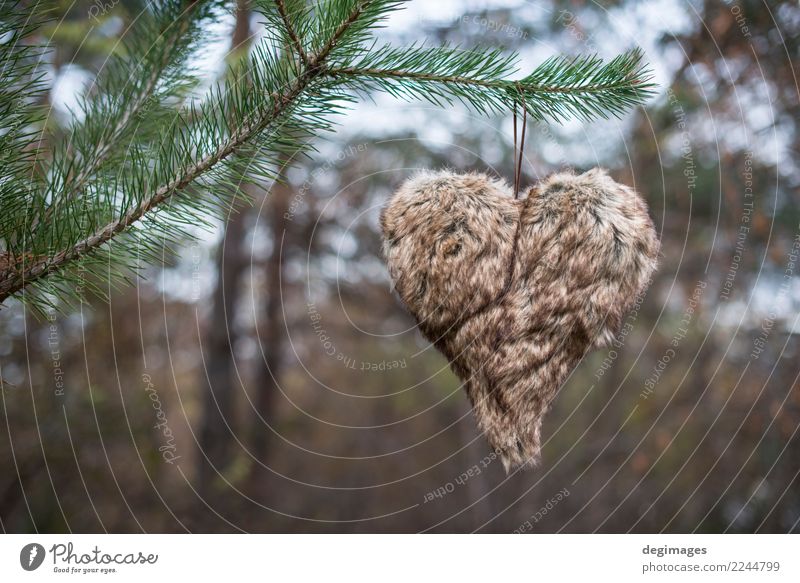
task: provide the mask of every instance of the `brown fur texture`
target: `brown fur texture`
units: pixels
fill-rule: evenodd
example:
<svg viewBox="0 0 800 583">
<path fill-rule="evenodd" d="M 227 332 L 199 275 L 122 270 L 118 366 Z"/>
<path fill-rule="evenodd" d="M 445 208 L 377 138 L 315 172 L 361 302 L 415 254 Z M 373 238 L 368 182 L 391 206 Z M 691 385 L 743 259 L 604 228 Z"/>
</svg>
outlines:
<svg viewBox="0 0 800 583">
<path fill-rule="evenodd" d="M 416 320 L 422 333 L 446 356 L 465 387 L 479 426 L 507 468 L 536 463 L 540 457 L 542 420 L 561 384 L 588 350 L 608 345 L 619 331 L 624 316 L 645 288 L 655 267 L 660 244 L 644 201 L 631 189 L 612 180 L 603 170 L 595 169 L 580 175 L 557 173 L 531 189 L 517 201 L 505 182 L 480 174 L 457 174 L 447 171 L 422 173 L 406 181 L 388 202 L 381 215 L 384 253 L 396 291 Z"/>
</svg>

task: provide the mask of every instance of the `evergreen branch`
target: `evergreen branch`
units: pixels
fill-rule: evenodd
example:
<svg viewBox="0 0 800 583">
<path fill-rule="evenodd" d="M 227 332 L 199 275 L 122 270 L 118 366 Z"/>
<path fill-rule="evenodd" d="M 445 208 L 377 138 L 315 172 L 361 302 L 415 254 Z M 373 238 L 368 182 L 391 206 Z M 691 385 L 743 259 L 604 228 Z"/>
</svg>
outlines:
<svg viewBox="0 0 800 583">
<path fill-rule="evenodd" d="M 30 37 L 50 18 L 49 11 L 41 11 L 32 15 L 16 2 L 1 2 L 0 7 L 0 71 L 2 78 L 0 85 L 0 209 L 0 275 L 2 275 L 5 252 L 8 247 L 5 234 L 18 230 L 27 231 L 28 225 L 23 218 L 36 193 L 42 189 L 39 155 L 41 132 L 44 116 L 39 106 L 46 100 L 47 88 L 43 82 L 45 74 L 40 67 L 46 48 L 30 43 Z"/>
<path fill-rule="evenodd" d="M 40 279 L 44 276 L 62 270 L 68 263 L 78 260 L 107 243 L 207 172 L 258 134 L 282 118 L 313 81 L 322 75 L 324 63 L 334 49 L 347 34 L 349 28 L 375 4 L 382 4 L 379 0 L 352 3 L 352 9 L 339 24 L 319 51 L 310 56 L 307 67 L 288 85 L 288 89 L 268 97 L 272 105 L 269 110 L 256 113 L 211 152 L 165 183 L 117 218 L 96 229 L 93 233 L 54 255 L 30 258 L 25 255 L 21 258 L 22 268 L 11 268 L 0 283 L 0 302 L 22 290 L 26 286 Z M 187 137 L 178 129 L 179 142 Z M 270 62 L 264 54 L 261 63 Z M 208 116 L 213 116 L 213 111 L 207 110 Z"/>
<path fill-rule="evenodd" d="M 89 96 L 83 102 L 84 119 L 81 125 L 73 128 L 73 136 L 64 151 L 56 151 L 53 163 L 56 174 L 52 196 L 53 202 L 44 213 L 43 222 L 51 221 L 57 206 L 68 204 L 81 195 L 90 179 L 96 176 L 114 153 L 119 150 L 124 138 L 139 125 L 137 118 L 146 108 L 153 108 L 158 84 L 164 85 L 165 75 L 170 68 L 176 72 L 170 80 L 172 87 L 178 87 L 181 74 L 177 72 L 184 63 L 184 59 L 192 42 L 191 32 L 196 32 L 196 22 L 208 15 L 213 4 L 207 0 L 182 0 L 176 3 L 156 4 L 152 22 L 141 22 L 148 16 L 140 16 L 138 24 L 141 33 L 127 53 L 136 55 L 136 46 L 145 48 L 143 59 L 139 62 L 120 56 L 113 57 L 95 88 L 95 93 L 114 96 L 111 100 L 99 104 Z M 146 74 L 143 84 L 131 79 L 132 70 L 142 70 Z"/>
<path fill-rule="evenodd" d="M 281 18 L 282 22 L 294 48 L 303 63 L 308 66 L 310 62 L 300 39 L 288 14 L 286 5 L 284 0 L 275 0 L 275 4 Z"/>
<path fill-rule="evenodd" d="M 353 66 L 332 68 L 329 74 L 347 79 L 348 83 L 367 91 L 382 90 L 399 97 L 421 98 L 438 105 L 459 100 L 483 112 L 507 111 L 509 102 L 524 103 L 530 115 L 537 119 L 552 119 L 558 122 L 571 116 L 586 120 L 620 114 L 630 107 L 642 103 L 652 92 L 651 74 L 642 64 L 643 53 L 637 48 L 626 53 L 605 64 L 596 56 L 573 58 L 555 57 L 542 64 L 528 76 L 518 80 L 506 79 L 514 57 L 499 58 L 495 52 L 462 51 L 448 47 L 426 48 L 412 47 L 406 50 L 387 48 L 368 54 Z"/>
<path fill-rule="evenodd" d="M 92 152 L 84 153 L 81 157 L 85 162 L 75 175 L 65 177 L 60 195 L 46 210 L 43 219 L 44 223 L 51 220 L 57 204 L 65 204 L 81 194 L 90 178 L 96 174 L 114 151 L 136 117 L 150 101 L 159 82 L 168 66 L 173 64 L 180 52 L 173 50 L 177 46 L 181 46 L 181 41 L 190 28 L 190 16 L 199 0 L 189 0 L 183 13 L 179 15 L 176 27 L 171 18 L 168 26 L 173 31 L 164 39 L 163 46 L 169 48 L 156 55 L 151 69 L 143 84 L 130 97 L 130 101 L 121 103 L 117 111 L 107 112 L 85 107 L 86 115 L 83 126 L 87 126 L 109 120 L 111 125 L 103 124 L 106 129 L 101 139 L 93 144 L 94 148 Z M 66 154 L 70 161 L 64 163 L 64 167 L 71 168 L 75 165 L 74 157 L 76 153 L 70 142 Z M 92 119 L 100 116 L 104 117 L 103 121 Z M 148 55 L 155 51 L 148 51 Z"/>
<path fill-rule="evenodd" d="M 316 47 L 324 44 L 331 31 L 337 29 L 340 23 L 356 10 L 359 16 L 350 22 L 346 29 L 337 40 L 337 52 L 342 56 L 343 60 L 349 60 L 362 51 L 364 44 L 370 40 L 373 30 L 381 27 L 382 23 L 392 11 L 399 9 L 408 0 L 373 0 L 368 2 L 361 0 L 329 0 L 317 6 L 314 19 L 309 28 L 309 42 Z"/>
</svg>

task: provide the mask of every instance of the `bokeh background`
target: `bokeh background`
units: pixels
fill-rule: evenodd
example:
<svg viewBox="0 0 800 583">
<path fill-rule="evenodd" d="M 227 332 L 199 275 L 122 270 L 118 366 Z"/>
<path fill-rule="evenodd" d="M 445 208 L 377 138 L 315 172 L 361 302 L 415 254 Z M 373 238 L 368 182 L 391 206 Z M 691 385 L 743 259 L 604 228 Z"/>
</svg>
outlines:
<svg viewBox="0 0 800 583">
<path fill-rule="evenodd" d="M 132 287 L 113 291 L 110 304 L 94 300 L 71 312 L 38 320 L 16 303 L 0 308 L 0 426 L 0 525 L 5 532 L 472 532 L 786 532 L 800 529 L 800 322 L 800 170 L 796 161 L 800 143 L 797 73 L 800 9 L 796 1 L 646 0 L 596 2 L 415 0 L 390 19 L 380 38 L 400 45 L 420 41 L 508 47 L 521 53 L 521 73 L 554 54 L 596 53 L 607 58 L 635 45 L 643 46 L 659 86 L 656 98 L 622 119 L 561 125 L 529 124 L 523 171 L 526 184 L 562 168 L 582 171 L 599 164 L 645 196 L 663 243 L 661 268 L 613 348 L 589 354 L 565 383 L 545 423 L 544 461 L 537 469 L 506 474 L 476 429 L 466 397 L 443 357 L 424 341 L 395 297 L 380 252 L 377 218 L 387 195 L 417 169 L 443 167 L 513 178 L 512 115 L 483 118 L 457 105 L 444 109 L 377 96 L 339 117 L 339 129 L 316 142 L 317 154 L 289 165 L 285 184 L 252 189 L 255 204 L 185 245 L 161 267 L 146 267 Z M 50 83 L 48 130 L 66 136 L 76 96 L 86 91 L 142 4 L 123 0 L 54 2 L 58 18 L 40 34 L 52 48 L 44 65 Z M 208 43 L 194 64 L 211 82 L 223 74 L 233 46 L 247 51 L 260 35 L 260 20 L 242 0 L 208 32 Z"/>
</svg>

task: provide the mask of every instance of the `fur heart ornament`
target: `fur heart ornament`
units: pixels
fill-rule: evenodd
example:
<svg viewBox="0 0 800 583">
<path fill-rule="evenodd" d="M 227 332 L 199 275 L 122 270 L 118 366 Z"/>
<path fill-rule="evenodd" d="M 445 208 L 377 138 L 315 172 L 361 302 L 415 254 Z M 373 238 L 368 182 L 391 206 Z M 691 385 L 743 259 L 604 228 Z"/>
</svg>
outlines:
<svg viewBox="0 0 800 583">
<path fill-rule="evenodd" d="M 482 174 L 458 174 L 447 171 L 423 172 L 405 182 L 391 197 L 380 215 L 384 254 L 395 289 L 425 336 L 445 355 L 456 375 L 462 380 L 478 424 L 506 468 L 535 464 L 540 457 L 542 419 L 562 383 L 588 350 L 609 345 L 621 327 L 623 317 L 646 287 L 655 268 L 660 244 L 644 200 L 631 189 L 612 180 L 603 170 L 595 169 L 580 175 L 559 173 L 528 189 L 526 196 L 516 199 L 507 183 Z"/>
</svg>

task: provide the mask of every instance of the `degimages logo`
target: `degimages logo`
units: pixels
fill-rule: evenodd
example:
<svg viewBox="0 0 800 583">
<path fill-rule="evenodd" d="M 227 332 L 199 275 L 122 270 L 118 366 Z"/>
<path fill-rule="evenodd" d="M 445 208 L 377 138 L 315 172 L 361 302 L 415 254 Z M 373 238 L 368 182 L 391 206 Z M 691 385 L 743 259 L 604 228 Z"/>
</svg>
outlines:
<svg viewBox="0 0 800 583">
<path fill-rule="evenodd" d="M 46 553 L 44 547 L 37 543 L 30 543 L 25 545 L 20 552 L 20 563 L 22 568 L 27 571 L 33 571 L 41 566 L 45 558 Z"/>
</svg>

